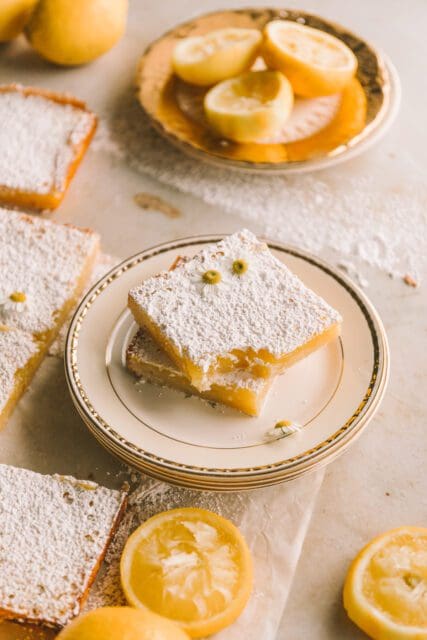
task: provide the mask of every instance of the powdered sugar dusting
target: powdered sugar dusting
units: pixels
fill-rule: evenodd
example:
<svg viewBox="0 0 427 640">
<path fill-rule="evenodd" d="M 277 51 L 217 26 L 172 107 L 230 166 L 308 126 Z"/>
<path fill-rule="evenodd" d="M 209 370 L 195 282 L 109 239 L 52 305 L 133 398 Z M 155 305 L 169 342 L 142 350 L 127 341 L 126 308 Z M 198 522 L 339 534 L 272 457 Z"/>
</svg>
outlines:
<svg viewBox="0 0 427 640">
<path fill-rule="evenodd" d="M 378 153 L 377 163 L 369 162 L 369 176 L 363 165 L 355 164 L 350 178 L 348 172 L 338 167 L 312 175 L 278 176 L 250 175 L 218 168 L 189 157 L 177 150 L 154 131 L 132 93 L 125 98 L 110 122 L 102 122 L 92 148 L 124 160 L 135 169 L 179 190 L 199 197 L 207 203 L 250 222 L 263 235 L 296 245 L 313 252 L 327 251 L 356 263 L 359 271 L 364 262 L 400 278 L 408 272 L 418 280 L 427 266 L 425 239 L 427 232 L 427 188 L 423 175 L 400 146 L 393 151 L 384 143 Z"/>
<path fill-rule="evenodd" d="M 37 349 L 37 343 L 33 340 L 32 336 L 22 331 L 11 329 L 0 325 L 0 415 L 15 387 L 15 376 L 18 370 L 24 367 L 32 356 L 36 355 Z"/>
<path fill-rule="evenodd" d="M 120 258 L 107 254 L 101 253 L 94 267 L 89 281 L 83 293 L 83 295 L 111 269 L 120 262 Z M 48 355 L 59 357 L 63 357 L 65 348 L 65 343 L 70 321 L 66 321 L 62 326 L 56 338 L 49 348 Z M 70 316 L 71 316 L 74 310 L 70 312 Z"/>
<path fill-rule="evenodd" d="M 108 542 L 124 498 L 121 492 L 107 489 L 90 482 L 78 481 L 71 477 L 47 476 L 6 465 L 0 465 L 0 565 L 0 609 L 13 613 L 14 619 L 27 618 L 53 625 L 65 625 L 71 618 L 79 613 L 80 601 L 88 587 L 91 576 Z"/>
<path fill-rule="evenodd" d="M 63 189 L 71 163 L 74 159 L 76 150 L 86 137 L 94 125 L 94 116 L 82 108 L 69 104 L 61 104 L 45 96 L 26 94 L 19 87 L 8 91 L 0 91 L 0 185 L 12 189 L 34 193 L 44 194 Z"/>
<path fill-rule="evenodd" d="M 235 350 L 259 352 L 265 350 L 277 357 L 290 353 L 341 320 L 339 314 L 307 287 L 281 262 L 273 256 L 266 245 L 259 242 L 251 232 L 244 230 L 227 237 L 223 241 L 202 250 L 192 259 L 180 264 L 173 270 L 148 279 L 130 292 L 130 296 L 169 339 L 178 351 L 188 357 L 206 373 L 220 356 L 226 356 Z M 222 280 L 217 284 L 203 284 L 202 275 L 209 270 L 219 271 Z M 241 276 L 234 275 L 232 269 L 233 260 L 244 259 L 248 265 L 247 271 Z"/>
<path fill-rule="evenodd" d="M 88 259 L 97 249 L 99 241 L 97 235 L 92 232 L 38 218 L 0 209 L 0 323 L 34 334 L 51 329 L 55 322 L 55 315 L 73 294 L 76 284 Z M 22 306 L 10 304 L 10 295 L 16 292 L 25 293 L 25 301 Z"/>
</svg>

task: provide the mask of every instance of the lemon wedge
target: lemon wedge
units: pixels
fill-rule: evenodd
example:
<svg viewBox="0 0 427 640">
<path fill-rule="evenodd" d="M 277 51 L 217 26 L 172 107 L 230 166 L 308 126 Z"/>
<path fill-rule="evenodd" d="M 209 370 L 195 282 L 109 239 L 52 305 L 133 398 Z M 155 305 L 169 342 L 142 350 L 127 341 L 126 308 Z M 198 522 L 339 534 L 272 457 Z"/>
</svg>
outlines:
<svg viewBox="0 0 427 640">
<path fill-rule="evenodd" d="M 291 85 L 281 72 L 274 71 L 252 71 L 222 82 L 209 90 L 204 99 L 204 107 L 206 116 L 211 127 L 221 136 L 241 143 L 256 142 L 276 133 L 282 126 L 290 115 L 293 104 L 293 94 Z"/>
<path fill-rule="evenodd" d="M 172 62 L 175 73 L 186 82 L 201 86 L 208 86 L 239 74 L 251 67 L 257 56 L 262 39 L 262 33 L 256 29 L 230 28 L 226 28 L 213 31 L 203 36 L 196 36 L 183 39 L 175 46 L 172 57 Z"/>
<path fill-rule="evenodd" d="M 295 22 L 283 20 L 276 20 L 267 24 L 264 31 L 264 39 L 262 47 L 262 55 L 268 67 L 282 71 L 288 78 L 296 94 L 305 97 L 316 97 L 340 92 L 349 82 L 355 74 L 357 69 L 357 60 L 350 48 L 337 38 L 320 30 L 309 27 Z"/>
<path fill-rule="evenodd" d="M 346 578 L 344 589 L 344 606 L 350 618 L 374 640 L 427 640 L 427 529 L 407 526 L 392 530 L 378 537 L 368 544 L 357 556 L 353 562 Z"/>
<path fill-rule="evenodd" d="M 244 539 L 236 527 L 229 521 L 212 512 L 196 508 L 183 508 L 163 512 L 149 519 L 132 534 L 125 545 L 121 560 L 121 582 L 127 601 L 132 606 L 150 610 L 174 621 L 192 637 L 200 637 L 212 634 L 229 625 L 240 615 L 249 597 L 252 587 L 252 563 L 249 550 Z"/>
</svg>

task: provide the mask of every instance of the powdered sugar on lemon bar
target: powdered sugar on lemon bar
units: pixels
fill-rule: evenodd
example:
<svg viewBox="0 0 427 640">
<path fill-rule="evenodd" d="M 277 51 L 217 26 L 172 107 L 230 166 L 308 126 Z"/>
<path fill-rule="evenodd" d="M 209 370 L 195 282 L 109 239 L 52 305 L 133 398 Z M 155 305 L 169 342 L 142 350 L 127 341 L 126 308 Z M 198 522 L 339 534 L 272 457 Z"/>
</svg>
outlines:
<svg viewBox="0 0 427 640">
<path fill-rule="evenodd" d="M 280 371 L 338 334 L 341 317 L 329 304 L 307 287 L 249 231 L 242 230 L 213 245 L 208 245 L 190 260 L 178 265 L 174 270 L 160 273 L 131 290 L 129 294 L 129 305 L 137 322 L 147 328 L 196 387 L 201 391 L 210 387 L 212 373 L 248 365 L 259 375 L 267 376 Z M 209 270 L 221 274 L 218 284 L 205 284 L 204 274 Z M 238 276 L 232 268 L 235 261 L 243 261 L 248 268 Z"/>
<path fill-rule="evenodd" d="M 25 385 L 25 371 L 31 362 L 33 358 L 36 358 L 38 351 L 38 345 L 30 335 L 22 331 L 12 329 L 0 324 L 0 427 L 2 422 L 2 414 L 6 409 L 7 404 L 12 401 L 13 394 L 18 391 L 18 386 Z"/>
<path fill-rule="evenodd" d="M 6 421 L 15 404 L 25 390 L 48 348 L 82 291 L 90 275 L 99 250 L 99 237 L 91 231 L 57 223 L 7 210 L 0 209 L 0 329 L 0 429 Z"/>
<path fill-rule="evenodd" d="M 99 237 L 93 232 L 6 210 L 0 208 L 0 323 L 34 334 L 39 334 L 52 330 L 64 305 L 70 300 L 82 275 L 88 278 L 99 247 Z M 86 264 L 90 267 L 84 275 Z M 13 294 L 24 294 L 19 297 Z"/>
<path fill-rule="evenodd" d="M 71 477 L 49 476 L 5 465 L 0 465 L 0 617 L 55 626 L 62 626 L 79 613 L 81 605 L 96 574 L 125 505 L 125 493 L 101 487 L 91 482 L 79 481 Z"/>
<path fill-rule="evenodd" d="M 19 87 L 13 87 L 13 90 L 0 90 L 0 147 L 2 151 L 0 155 L 0 185 L 15 190 L 44 194 L 65 188 L 70 166 L 74 159 L 76 148 L 83 142 L 94 125 L 94 115 L 72 104 L 60 103 L 44 95 L 29 93 Z"/>
</svg>

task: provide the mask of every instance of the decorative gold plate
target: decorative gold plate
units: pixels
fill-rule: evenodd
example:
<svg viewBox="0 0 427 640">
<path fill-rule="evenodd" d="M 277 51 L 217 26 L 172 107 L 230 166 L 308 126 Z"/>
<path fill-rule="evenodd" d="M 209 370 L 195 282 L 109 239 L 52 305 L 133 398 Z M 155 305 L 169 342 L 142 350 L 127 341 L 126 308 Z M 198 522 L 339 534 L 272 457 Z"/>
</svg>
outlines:
<svg viewBox="0 0 427 640">
<path fill-rule="evenodd" d="M 206 14 L 175 28 L 150 45 L 141 59 L 137 75 L 138 98 L 153 126 L 171 142 L 187 153 L 220 166 L 266 173 L 298 172 L 323 168 L 360 153 L 384 133 L 396 115 L 400 97 L 399 81 L 393 66 L 371 46 L 357 36 L 340 26 L 305 12 L 294 10 L 261 8 L 226 11 Z M 297 99 L 291 119 L 291 131 L 286 131 L 279 141 L 257 144 L 243 144 L 221 139 L 211 131 L 204 116 L 202 103 L 206 90 L 188 85 L 173 74 L 171 56 L 175 43 L 181 38 L 204 34 L 215 29 L 227 27 L 256 28 L 262 30 L 267 23 L 275 19 L 286 19 L 309 25 L 338 37 L 350 47 L 358 59 L 358 74 L 342 94 L 309 100 Z M 319 125 L 305 137 L 297 136 L 299 118 L 308 121 L 311 113 L 319 120 Z"/>
</svg>

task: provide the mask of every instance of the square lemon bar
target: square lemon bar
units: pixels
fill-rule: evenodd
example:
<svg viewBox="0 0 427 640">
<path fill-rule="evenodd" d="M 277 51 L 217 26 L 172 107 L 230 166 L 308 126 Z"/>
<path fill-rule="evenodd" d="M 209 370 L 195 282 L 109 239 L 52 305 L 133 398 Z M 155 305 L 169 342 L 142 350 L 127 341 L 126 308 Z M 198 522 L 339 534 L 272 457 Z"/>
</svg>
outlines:
<svg viewBox="0 0 427 640">
<path fill-rule="evenodd" d="M 0 90 L 0 147 L 2 151 L 0 155 L 0 201 L 18 207 L 40 209 L 55 209 L 61 202 L 76 170 L 82 159 L 95 131 L 97 122 L 96 116 L 80 101 L 68 95 L 57 94 L 41 89 L 16 85 L 1 85 Z"/>
<path fill-rule="evenodd" d="M 249 370 L 254 376 L 267 378 L 280 373 L 286 368 L 338 336 L 342 319 L 337 311 L 311 290 L 280 261 L 273 256 L 266 244 L 261 242 L 249 231 L 241 230 L 218 243 L 207 246 L 189 260 L 178 264 L 175 269 L 151 277 L 129 292 L 128 304 L 138 324 L 147 329 L 196 389 L 203 391 L 210 389 L 214 375 L 242 368 Z"/>
<path fill-rule="evenodd" d="M 125 492 L 109 489 L 88 481 L 81 481 L 71 477 L 44 475 L 28 470 L 0 464 L 0 512 L 1 516 L 0 539 L 0 623 L 4 620 L 12 620 L 28 624 L 39 624 L 56 628 L 64 626 L 79 613 L 125 510 L 127 496 Z M 24 637 L 34 637 L 30 633 Z"/>
<path fill-rule="evenodd" d="M 239 410 L 251 416 L 259 415 L 273 379 L 258 378 L 249 371 L 240 369 L 213 375 L 210 389 L 203 392 L 198 391 L 177 367 L 175 363 L 159 346 L 146 329 L 139 329 L 130 343 L 126 353 L 126 361 L 128 369 L 136 376 L 152 383 L 169 387 L 188 394 L 199 396 L 207 400 L 224 404 Z"/>
</svg>

